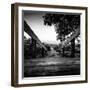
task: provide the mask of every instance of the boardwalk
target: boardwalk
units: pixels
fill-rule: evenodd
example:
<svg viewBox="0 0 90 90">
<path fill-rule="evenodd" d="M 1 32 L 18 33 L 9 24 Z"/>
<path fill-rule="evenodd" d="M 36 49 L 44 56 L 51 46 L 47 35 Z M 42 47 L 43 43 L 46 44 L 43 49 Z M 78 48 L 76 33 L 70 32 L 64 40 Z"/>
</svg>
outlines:
<svg viewBox="0 0 90 90">
<path fill-rule="evenodd" d="M 41 58 L 33 59 L 30 60 L 30 59 L 25 60 L 24 63 L 24 69 L 25 67 L 24 72 L 24 77 L 34 77 L 39 76 L 37 77 L 42 76 L 54 76 L 69 75 L 79 75 L 80 73 L 80 59 L 78 58 L 65 58 L 58 56 L 54 56 L 50 57 Z"/>
</svg>

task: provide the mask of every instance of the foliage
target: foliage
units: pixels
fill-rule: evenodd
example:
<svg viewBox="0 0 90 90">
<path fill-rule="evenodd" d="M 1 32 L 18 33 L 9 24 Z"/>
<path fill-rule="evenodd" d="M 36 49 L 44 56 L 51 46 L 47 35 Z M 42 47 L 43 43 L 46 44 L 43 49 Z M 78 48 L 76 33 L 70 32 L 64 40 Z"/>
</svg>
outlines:
<svg viewBox="0 0 90 90">
<path fill-rule="evenodd" d="M 43 16 L 44 20 L 44 25 L 50 25 L 48 26 L 54 25 L 55 27 L 55 28 L 57 35 L 57 39 L 60 39 L 61 41 L 65 40 L 66 36 L 70 34 L 71 33 L 76 30 L 76 27 L 77 29 L 80 25 L 80 15 L 75 15 L 71 14 L 73 15 L 69 14 L 58 14 L 48 13 Z"/>
</svg>

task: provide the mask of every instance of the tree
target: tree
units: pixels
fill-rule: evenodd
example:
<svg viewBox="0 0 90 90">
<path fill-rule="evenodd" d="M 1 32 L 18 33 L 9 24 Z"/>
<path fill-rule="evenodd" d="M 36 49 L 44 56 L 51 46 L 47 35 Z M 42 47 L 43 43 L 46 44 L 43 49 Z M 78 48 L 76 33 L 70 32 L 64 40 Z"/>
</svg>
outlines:
<svg viewBox="0 0 90 90">
<path fill-rule="evenodd" d="M 80 25 L 80 15 L 75 15 L 71 14 L 73 15 L 69 14 L 58 14 L 48 13 L 43 16 L 44 20 L 44 25 L 50 25 L 48 26 L 54 25 L 55 26 L 55 30 L 57 34 L 57 39 L 61 41 L 61 42 L 65 40 L 66 39 L 68 35 L 72 34 Z M 71 57 L 74 57 L 75 55 L 75 37 L 72 41 L 71 39 Z M 64 53 L 64 47 L 63 49 L 63 55 Z"/>
</svg>

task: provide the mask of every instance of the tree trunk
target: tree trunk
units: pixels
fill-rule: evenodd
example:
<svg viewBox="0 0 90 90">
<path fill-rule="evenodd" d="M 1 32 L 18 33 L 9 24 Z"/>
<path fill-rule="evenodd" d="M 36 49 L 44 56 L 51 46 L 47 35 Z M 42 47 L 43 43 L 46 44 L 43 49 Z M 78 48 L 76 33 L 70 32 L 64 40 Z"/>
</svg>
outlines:
<svg viewBox="0 0 90 90">
<path fill-rule="evenodd" d="M 71 57 L 75 57 L 75 38 L 71 40 Z"/>
</svg>

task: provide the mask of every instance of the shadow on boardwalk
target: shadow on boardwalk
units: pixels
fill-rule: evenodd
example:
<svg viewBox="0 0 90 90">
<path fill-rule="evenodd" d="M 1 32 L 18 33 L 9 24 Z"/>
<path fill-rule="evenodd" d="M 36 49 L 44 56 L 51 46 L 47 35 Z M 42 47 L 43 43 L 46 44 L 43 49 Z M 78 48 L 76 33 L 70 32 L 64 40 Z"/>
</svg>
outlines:
<svg viewBox="0 0 90 90">
<path fill-rule="evenodd" d="M 43 58 L 31 59 L 24 60 L 24 77 L 33 77 L 48 76 L 57 76 L 72 75 L 80 75 L 80 58 L 64 58 L 59 56 L 56 56 L 52 57 L 47 57 Z"/>
</svg>

